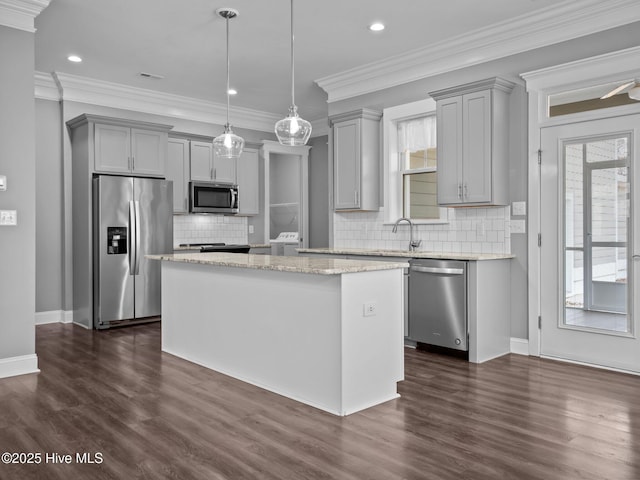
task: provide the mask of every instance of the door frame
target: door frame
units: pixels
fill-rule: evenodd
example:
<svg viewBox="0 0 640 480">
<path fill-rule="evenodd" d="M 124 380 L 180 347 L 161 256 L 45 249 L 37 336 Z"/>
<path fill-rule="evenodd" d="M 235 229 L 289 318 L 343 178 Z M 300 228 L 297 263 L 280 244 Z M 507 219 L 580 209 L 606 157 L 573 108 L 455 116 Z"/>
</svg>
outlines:
<svg viewBox="0 0 640 480">
<path fill-rule="evenodd" d="M 640 113 L 640 104 L 622 106 L 554 117 L 548 116 L 548 96 L 553 94 L 640 77 L 640 68 L 630 69 L 630 65 L 640 65 L 640 46 L 520 74 L 525 82 L 528 95 L 528 145 L 527 150 L 528 172 L 528 215 L 527 219 L 528 261 L 528 343 L 529 355 L 540 356 L 540 317 L 541 307 L 540 284 L 541 260 L 539 242 L 545 239 L 540 239 L 541 223 L 540 201 L 541 197 L 541 182 L 539 156 L 539 150 L 541 142 L 541 128 L 552 126 Z"/>
</svg>

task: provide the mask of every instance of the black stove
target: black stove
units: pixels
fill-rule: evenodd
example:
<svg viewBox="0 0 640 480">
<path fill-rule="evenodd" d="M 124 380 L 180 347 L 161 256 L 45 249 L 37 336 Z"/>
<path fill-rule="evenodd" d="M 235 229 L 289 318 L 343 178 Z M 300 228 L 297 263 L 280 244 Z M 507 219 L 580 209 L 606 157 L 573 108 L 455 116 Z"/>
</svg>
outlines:
<svg viewBox="0 0 640 480">
<path fill-rule="evenodd" d="M 196 247 L 200 248 L 200 252 L 213 252 L 236 253 L 249 253 L 250 249 L 250 246 L 246 244 L 235 244 L 215 243 L 209 242 L 207 243 L 202 243 L 180 244 L 181 247 Z"/>
</svg>

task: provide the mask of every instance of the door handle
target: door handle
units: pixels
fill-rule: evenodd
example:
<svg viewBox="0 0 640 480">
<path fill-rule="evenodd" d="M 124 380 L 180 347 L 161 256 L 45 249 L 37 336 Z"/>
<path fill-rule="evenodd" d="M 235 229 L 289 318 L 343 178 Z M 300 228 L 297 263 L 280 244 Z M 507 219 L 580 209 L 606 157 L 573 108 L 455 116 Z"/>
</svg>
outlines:
<svg viewBox="0 0 640 480">
<path fill-rule="evenodd" d="M 444 274 L 453 275 L 460 275 L 464 274 L 464 269 L 460 268 L 447 268 L 431 267 L 415 266 L 411 266 L 410 270 L 412 271 L 424 273 Z"/>
<path fill-rule="evenodd" d="M 640 255 L 634 255 L 631 257 L 635 260 L 636 260 L 640 259 Z"/>
<path fill-rule="evenodd" d="M 136 225 L 135 232 L 135 261 L 134 274 L 137 275 L 139 274 L 140 257 L 140 244 L 141 240 L 140 231 L 140 211 L 139 202 L 135 200 L 135 221 Z"/>
<path fill-rule="evenodd" d="M 136 260 L 135 258 L 137 251 L 135 247 L 136 229 L 135 214 L 135 210 L 134 201 L 129 201 L 129 275 L 135 275 L 135 266 Z"/>
</svg>

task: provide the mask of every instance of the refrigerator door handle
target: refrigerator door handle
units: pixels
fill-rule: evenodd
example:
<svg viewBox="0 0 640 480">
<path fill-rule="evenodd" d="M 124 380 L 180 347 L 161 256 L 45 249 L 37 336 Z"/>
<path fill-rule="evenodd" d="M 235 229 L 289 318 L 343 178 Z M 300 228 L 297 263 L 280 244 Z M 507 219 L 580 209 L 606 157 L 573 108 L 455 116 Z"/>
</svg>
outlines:
<svg viewBox="0 0 640 480">
<path fill-rule="evenodd" d="M 134 275 L 139 275 L 140 257 L 140 244 L 141 240 L 140 223 L 140 206 L 139 201 L 134 201 L 135 207 L 135 225 L 136 223 L 135 231 L 135 262 Z"/>
<path fill-rule="evenodd" d="M 136 224 L 136 213 L 135 208 L 134 201 L 129 201 L 129 268 L 129 275 L 135 275 L 135 268 L 137 251 L 136 244 L 137 231 Z"/>
</svg>

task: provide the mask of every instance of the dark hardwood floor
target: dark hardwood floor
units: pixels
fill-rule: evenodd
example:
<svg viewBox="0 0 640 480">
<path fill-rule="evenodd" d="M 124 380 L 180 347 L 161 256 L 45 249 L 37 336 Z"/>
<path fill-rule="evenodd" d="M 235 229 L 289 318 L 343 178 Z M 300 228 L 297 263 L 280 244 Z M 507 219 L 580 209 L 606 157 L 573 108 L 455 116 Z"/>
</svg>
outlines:
<svg viewBox="0 0 640 480">
<path fill-rule="evenodd" d="M 406 379 L 399 384 L 400 398 L 342 419 L 160 352 L 160 324 L 150 324 L 99 332 L 88 331 L 72 325 L 52 324 L 37 327 L 37 351 L 41 373 L 0 380 L 0 452 L 41 453 L 41 464 L 0 464 L 0 479 L 280 479 L 471 479 L 541 479 L 640 479 L 640 377 L 522 356 L 510 355 L 479 365 L 443 355 L 406 349 Z M 46 463 L 46 453 L 72 454 L 73 464 Z M 77 464 L 75 453 L 100 454 L 103 463 Z"/>
</svg>

